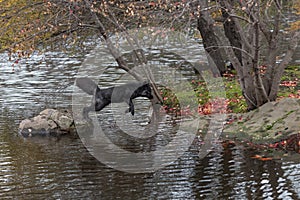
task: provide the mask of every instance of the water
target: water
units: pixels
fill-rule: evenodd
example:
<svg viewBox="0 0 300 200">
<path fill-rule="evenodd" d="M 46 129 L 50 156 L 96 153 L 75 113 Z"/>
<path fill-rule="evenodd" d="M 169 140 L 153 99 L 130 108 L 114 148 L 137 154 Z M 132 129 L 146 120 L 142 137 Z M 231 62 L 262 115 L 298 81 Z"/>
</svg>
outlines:
<svg viewBox="0 0 300 200">
<path fill-rule="evenodd" d="M 251 159 L 251 153 L 239 147 L 226 148 L 211 153 L 203 159 L 199 160 L 196 151 L 190 150 L 174 163 L 154 173 L 142 174 L 131 174 L 114 170 L 105 166 L 89 154 L 78 138 L 63 137 L 59 141 L 48 139 L 24 140 L 16 138 L 2 132 L 0 140 L 1 144 L 0 152 L 1 156 L 0 173 L 0 199 L 7 199 L 217 199 L 299 199 L 300 163 L 293 161 L 270 161 L 264 162 Z"/>
<path fill-rule="evenodd" d="M 188 151 L 173 163 L 153 173 L 128 173 L 116 170 L 101 163 L 91 155 L 78 137 L 74 136 L 67 136 L 59 138 L 51 138 L 41 137 L 25 139 L 17 136 L 17 126 L 21 119 L 32 116 L 47 107 L 54 108 L 70 108 L 74 78 L 83 58 L 79 56 L 69 56 L 65 54 L 52 52 L 42 56 L 37 55 L 29 60 L 21 62 L 13 67 L 11 62 L 6 61 L 4 55 L 2 55 L 0 79 L 1 107 L 0 114 L 0 199 L 285 199 L 300 199 L 300 162 L 299 155 L 288 156 L 280 160 L 262 161 L 251 158 L 256 152 L 240 145 L 232 146 L 224 146 L 217 144 L 212 152 L 203 158 L 199 158 L 197 142 L 193 144 Z M 135 149 L 141 146 L 128 142 L 123 144 L 128 149 Z M 120 71 L 113 71 L 112 67 L 106 70 L 116 76 L 124 73 Z M 119 134 L 112 134 L 112 140 L 119 141 Z M 161 137 L 161 143 L 169 138 Z M 162 129 L 172 128 L 166 124 Z M 103 113 L 109 113 L 109 107 Z"/>
</svg>

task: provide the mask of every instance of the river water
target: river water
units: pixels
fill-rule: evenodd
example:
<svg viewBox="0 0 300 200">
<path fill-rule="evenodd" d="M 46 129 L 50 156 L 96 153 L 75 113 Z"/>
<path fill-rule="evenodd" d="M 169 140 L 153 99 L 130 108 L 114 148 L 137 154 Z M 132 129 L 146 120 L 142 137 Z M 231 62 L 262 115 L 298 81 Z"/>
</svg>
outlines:
<svg viewBox="0 0 300 200">
<path fill-rule="evenodd" d="M 29 59 L 24 59 L 17 63 L 9 62 L 5 56 L 1 54 L 0 72 L 0 106 L 0 199 L 285 199 L 300 199 L 300 162 L 299 155 L 294 154 L 279 160 L 260 161 L 252 158 L 257 152 L 248 149 L 241 145 L 224 146 L 220 144 L 204 157 L 199 157 L 196 142 L 179 158 L 167 166 L 154 172 L 148 173 L 130 173 L 113 169 L 102 163 L 92 156 L 83 144 L 82 140 L 75 136 L 66 136 L 59 138 L 47 137 L 23 138 L 17 135 L 18 124 L 22 119 L 31 117 L 38 113 L 45 108 L 71 108 L 74 79 L 83 59 L 79 56 L 72 56 L 59 52 L 53 52 L 40 55 L 35 55 Z M 107 74 L 121 74 L 120 70 L 108 67 Z M 127 143 L 127 148 L 130 149 L 133 144 Z M 107 85 L 112 82 L 108 80 Z"/>
</svg>

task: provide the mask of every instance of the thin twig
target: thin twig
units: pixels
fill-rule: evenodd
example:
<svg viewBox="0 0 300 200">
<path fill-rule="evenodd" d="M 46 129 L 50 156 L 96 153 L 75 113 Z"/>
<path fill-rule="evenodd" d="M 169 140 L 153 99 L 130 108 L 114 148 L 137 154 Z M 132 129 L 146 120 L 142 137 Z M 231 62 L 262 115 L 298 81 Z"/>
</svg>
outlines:
<svg viewBox="0 0 300 200">
<path fill-rule="evenodd" d="M 248 56 L 253 59 L 254 58 L 250 53 L 243 49 L 236 47 L 228 45 L 230 46 L 225 46 L 221 45 L 223 46 L 212 46 L 206 47 L 206 49 L 217 48 L 228 48 L 229 49 L 230 48 L 238 50 L 244 53 Z"/>
</svg>

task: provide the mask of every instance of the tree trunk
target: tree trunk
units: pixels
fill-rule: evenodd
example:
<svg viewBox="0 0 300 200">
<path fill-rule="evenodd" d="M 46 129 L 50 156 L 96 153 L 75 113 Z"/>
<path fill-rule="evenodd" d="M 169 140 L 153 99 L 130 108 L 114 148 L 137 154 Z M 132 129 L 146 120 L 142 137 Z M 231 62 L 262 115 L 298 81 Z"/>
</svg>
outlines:
<svg viewBox="0 0 300 200">
<path fill-rule="evenodd" d="M 231 45 L 236 48 L 233 50 L 235 55 L 238 59 L 241 64 L 242 62 L 242 52 L 239 50 L 242 48 L 240 32 L 238 32 L 236 27 L 236 23 L 235 21 L 230 19 L 230 15 L 228 13 L 224 8 L 225 8 L 225 2 L 222 0 L 221 2 L 220 0 L 220 5 L 221 5 L 223 9 L 222 10 L 223 24 L 225 35 L 228 39 Z"/>
<path fill-rule="evenodd" d="M 209 17 L 210 13 L 207 11 L 202 11 L 201 13 L 200 11 L 200 16 L 198 19 L 197 27 L 202 37 L 204 47 L 206 51 L 209 55 L 221 74 L 225 73 L 226 70 L 225 65 L 224 59 L 222 55 L 223 50 L 219 48 L 220 44 L 218 42 L 218 37 L 214 28 L 214 20 L 213 20 Z M 208 6 L 206 1 L 200 1 L 199 3 L 202 7 L 206 7 Z"/>
<path fill-rule="evenodd" d="M 225 49 L 226 54 L 236 70 L 239 78 L 239 82 L 249 110 L 253 110 L 269 101 L 275 101 L 277 97 L 280 81 L 286 67 L 295 51 L 300 38 L 300 30 L 290 31 L 291 34 L 281 32 L 284 15 L 282 13 L 284 6 L 282 5 L 284 1 L 271 1 L 267 4 L 259 0 L 248 1 L 232 0 L 218 0 L 208 6 L 208 1 L 197 1 L 201 7 L 201 11 L 198 21 L 198 28 L 202 36 L 204 45 L 206 51 L 212 50 L 216 55 L 210 54 L 216 62 L 222 57 L 217 54 L 219 49 Z M 218 8 L 222 13 L 222 19 L 217 21 L 223 21 L 223 27 L 216 24 L 215 20 L 212 16 Z M 290 38 L 284 53 L 280 52 L 278 48 L 281 48 L 280 41 L 283 41 L 283 37 Z M 277 56 L 280 56 L 281 62 L 277 63 Z M 261 71 L 262 64 L 266 68 L 265 71 Z M 218 48 L 217 50 L 216 45 L 220 45 Z M 275 9 L 277 12 L 273 12 Z"/>
<path fill-rule="evenodd" d="M 198 29 L 199 29 L 202 36 L 204 35 L 207 35 L 204 37 L 202 37 L 203 41 L 203 44 L 206 51 L 211 58 L 211 62 L 212 60 L 216 66 L 221 74 L 225 73 L 226 69 L 225 68 L 225 63 L 220 51 L 222 51 L 218 48 L 219 44 L 217 42 L 216 38 L 211 28 L 210 29 L 208 24 L 207 26 L 207 22 L 202 19 L 204 18 L 200 18 L 198 21 Z M 217 72 L 213 71 L 214 74 L 217 74 Z"/>
</svg>

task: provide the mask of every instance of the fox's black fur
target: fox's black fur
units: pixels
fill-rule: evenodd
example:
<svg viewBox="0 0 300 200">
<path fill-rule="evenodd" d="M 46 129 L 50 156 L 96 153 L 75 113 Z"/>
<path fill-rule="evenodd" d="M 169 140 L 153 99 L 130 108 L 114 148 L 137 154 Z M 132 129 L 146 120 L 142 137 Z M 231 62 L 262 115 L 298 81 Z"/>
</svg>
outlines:
<svg viewBox="0 0 300 200">
<path fill-rule="evenodd" d="M 91 111 L 99 111 L 111 103 L 117 103 L 126 102 L 129 106 L 128 111 L 134 116 L 134 107 L 132 99 L 139 97 L 146 97 L 152 100 L 152 91 L 149 82 L 135 82 L 129 83 L 119 86 L 112 87 L 104 89 L 100 89 L 91 79 L 87 78 L 76 78 L 76 85 L 89 95 L 93 95 L 93 97 L 91 105 L 83 109 L 83 118 L 90 120 L 88 113 Z"/>
</svg>

